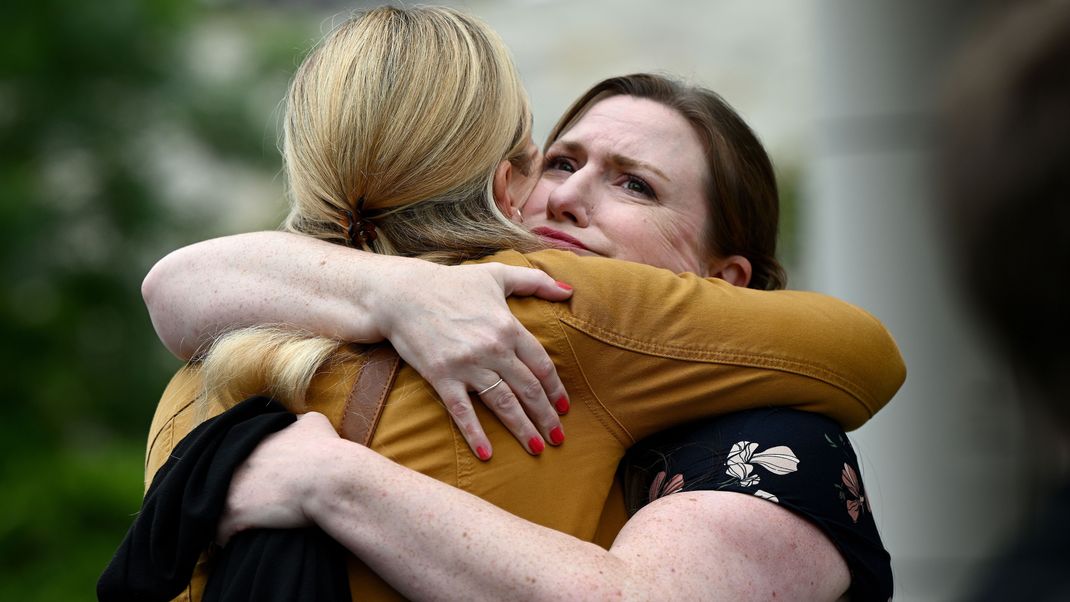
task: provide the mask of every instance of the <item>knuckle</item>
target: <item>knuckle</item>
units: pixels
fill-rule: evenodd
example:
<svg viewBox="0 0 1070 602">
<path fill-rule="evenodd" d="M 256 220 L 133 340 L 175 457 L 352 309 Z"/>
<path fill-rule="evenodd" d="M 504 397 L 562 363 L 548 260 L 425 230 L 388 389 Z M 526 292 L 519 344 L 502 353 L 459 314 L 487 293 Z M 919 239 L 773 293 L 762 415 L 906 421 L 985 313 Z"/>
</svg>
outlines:
<svg viewBox="0 0 1070 602">
<path fill-rule="evenodd" d="M 472 342 L 472 344 L 456 351 L 452 359 L 452 364 L 463 365 L 475 365 L 481 354 L 480 347 L 485 344 L 478 340 Z"/>
<path fill-rule="evenodd" d="M 433 375 L 437 378 L 444 379 L 458 379 L 465 369 L 475 364 L 476 353 L 468 349 L 458 349 L 453 351 L 449 357 L 443 357 L 435 362 Z M 429 372 L 429 376 L 433 373 Z"/>
<path fill-rule="evenodd" d="M 540 357 L 533 361 L 529 367 L 536 378 L 541 380 L 547 378 L 553 374 L 555 370 L 555 367 L 549 357 L 543 354 Z"/>
<path fill-rule="evenodd" d="M 473 269 L 473 274 L 475 278 L 481 281 L 495 281 L 504 275 L 504 273 L 497 264 L 489 263 L 471 267 L 479 269 Z"/>
<path fill-rule="evenodd" d="M 313 411 L 309 411 L 302 415 L 300 422 L 307 427 L 313 427 L 325 422 L 329 423 L 329 421 L 325 415 L 321 413 Z"/>
<path fill-rule="evenodd" d="M 439 357 L 431 360 L 425 365 L 423 372 L 428 378 L 428 380 L 435 380 L 447 377 L 449 373 L 448 371 L 449 361 L 444 358 Z"/>
<path fill-rule="evenodd" d="M 543 390 L 542 384 L 536 380 L 532 380 L 524 383 L 520 388 L 520 395 L 526 400 L 533 401 L 538 400 Z"/>
<path fill-rule="evenodd" d="M 472 413 L 472 409 L 470 405 L 466 400 L 455 399 L 445 401 L 446 408 L 450 415 L 457 419 L 464 419 Z"/>
<path fill-rule="evenodd" d="M 518 404 L 514 397 L 510 394 L 506 393 L 500 393 L 492 396 L 486 403 L 497 412 L 500 413 L 512 411 Z"/>
</svg>

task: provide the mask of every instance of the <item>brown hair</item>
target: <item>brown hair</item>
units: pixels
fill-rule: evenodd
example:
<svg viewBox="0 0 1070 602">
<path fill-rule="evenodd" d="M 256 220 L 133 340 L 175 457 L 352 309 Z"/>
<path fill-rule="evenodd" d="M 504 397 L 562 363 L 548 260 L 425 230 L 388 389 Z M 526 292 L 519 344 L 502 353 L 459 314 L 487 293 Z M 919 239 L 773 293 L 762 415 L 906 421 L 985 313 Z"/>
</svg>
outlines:
<svg viewBox="0 0 1070 602">
<path fill-rule="evenodd" d="M 748 288 L 768 290 L 779 289 L 786 285 L 786 273 L 776 257 L 777 231 L 779 219 L 779 201 L 776 180 L 771 162 L 758 138 L 737 113 L 717 94 L 707 89 L 655 74 L 634 74 L 606 79 L 594 85 L 569 108 L 554 127 L 547 140 L 547 147 L 572 126 L 596 103 L 611 96 L 624 95 L 653 100 L 679 112 L 692 126 L 703 144 L 709 175 L 707 200 L 710 211 L 710 221 L 706 237 L 707 253 L 716 259 L 739 254 L 751 261 L 753 273 Z"/>
</svg>

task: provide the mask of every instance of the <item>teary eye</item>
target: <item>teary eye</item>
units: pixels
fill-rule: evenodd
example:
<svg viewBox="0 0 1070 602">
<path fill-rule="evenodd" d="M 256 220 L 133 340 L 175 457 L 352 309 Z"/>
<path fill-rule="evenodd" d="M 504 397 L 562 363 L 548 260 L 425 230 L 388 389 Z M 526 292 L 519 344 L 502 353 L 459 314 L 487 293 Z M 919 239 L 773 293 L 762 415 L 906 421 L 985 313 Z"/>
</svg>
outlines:
<svg viewBox="0 0 1070 602">
<path fill-rule="evenodd" d="M 654 198 L 655 195 L 651 187 L 642 179 L 634 176 L 629 176 L 624 184 L 625 189 L 635 193 Z"/>
<path fill-rule="evenodd" d="M 574 166 L 570 160 L 564 157 L 556 156 L 547 156 L 545 162 L 545 169 L 550 170 L 557 170 L 564 171 L 568 173 L 573 173 L 576 171 Z"/>
</svg>

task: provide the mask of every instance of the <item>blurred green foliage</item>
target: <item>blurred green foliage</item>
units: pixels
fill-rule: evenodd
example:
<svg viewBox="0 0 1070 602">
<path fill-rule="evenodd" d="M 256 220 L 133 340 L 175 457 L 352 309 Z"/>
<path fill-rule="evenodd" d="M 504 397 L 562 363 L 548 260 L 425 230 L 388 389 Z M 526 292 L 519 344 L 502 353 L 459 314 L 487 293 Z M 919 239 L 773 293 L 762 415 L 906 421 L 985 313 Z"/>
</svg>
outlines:
<svg viewBox="0 0 1070 602">
<path fill-rule="evenodd" d="M 226 206 L 211 197 L 185 202 L 212 186 L 196 168 L 176 160 L 185 146 L 234 171 L 259 174 L 258 180 L 270 182 L 280 166 L 276 149 L 273 110 L 301 53 L 313 40 L 314 28 L 277 11 L 268 16 L 207 7 L 184 0 L 101 0 L 90 2 L 39 0 L 6 6 L 4 35 L 0 37 L 0 244 L 4 286 L 0 295 L 0 364 L 4 365 L 6 402 L 0 405 L 0 484 L 0 600 L 71 600 L 95 598 L 95 580 L 120 541 L 141 499 L 144 439 L 156 400 L 179 363 L 157 341 L 139 295 L 140 281 L 152 263 L 169 249 L 235 227 L 221 220 Z M 245 44 L 239 73 L 228 73 L 215 63 L 226 55 L 216 50 L 208 22 Z M 276 177 L 260 212 L 245 216 L 243 227 L 272 226 L 283 210 L 281 183 Z M 183 181 L 195 184 L 183 193 Z"/>
<path fill-rule="evenodd" d="M 799 166 L 793 163 L 781 161 L 775 164 L 779 198 L 780 198 L 780 213 L 777 252 L 778 257 L 788 273 L 788 288 L 800 288 L 800 283 L 794 277 L 801 253 L 799 235 L 803 179 Z"/>
</svg>

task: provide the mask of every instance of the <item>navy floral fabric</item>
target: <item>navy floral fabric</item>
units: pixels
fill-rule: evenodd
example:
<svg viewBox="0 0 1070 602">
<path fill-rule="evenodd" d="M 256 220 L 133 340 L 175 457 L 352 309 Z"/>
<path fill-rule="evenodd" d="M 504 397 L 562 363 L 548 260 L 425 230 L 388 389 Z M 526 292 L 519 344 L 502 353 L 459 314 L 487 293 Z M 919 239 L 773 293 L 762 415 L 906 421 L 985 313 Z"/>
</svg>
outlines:
<svg viewBox="0 0 1070 602">
<path fill-rule="evenodd" d="M 852 583 L 848 595 L 851 600 L 889 600 L 893 594 L 890 561 L 877 529 L 854 451 L 840 425 L 822 415 L 787 409 L 758 409 L 741 412 L 664 432 L 632 448 L 621 467 L 630 513 L 660 497 L 682 491 L 709 490 L 736 492 L 756 496 L 795 512 L 819 527 L 842 554 L 851 572 Z"/>
</svg>

